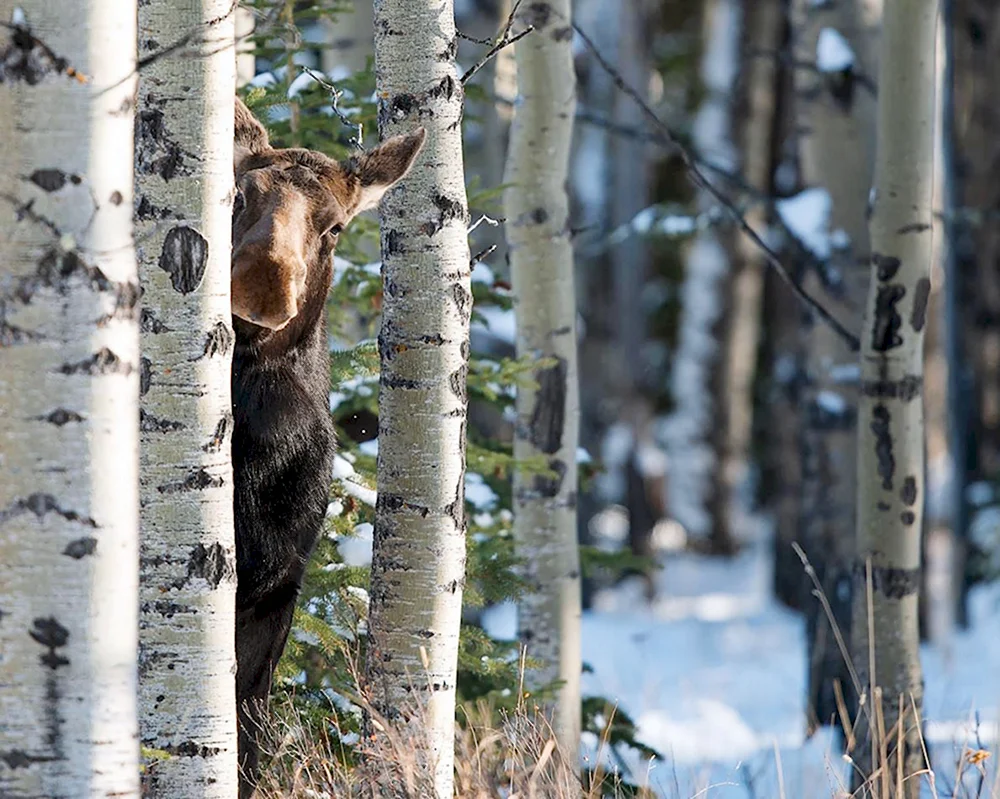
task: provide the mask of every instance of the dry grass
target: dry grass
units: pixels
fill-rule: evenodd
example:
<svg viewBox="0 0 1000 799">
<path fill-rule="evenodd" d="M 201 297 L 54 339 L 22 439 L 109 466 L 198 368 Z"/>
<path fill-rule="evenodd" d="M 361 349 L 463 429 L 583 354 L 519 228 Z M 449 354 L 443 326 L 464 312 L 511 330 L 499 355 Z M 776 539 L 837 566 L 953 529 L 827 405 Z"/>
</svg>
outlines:
<svg viewBox="0 0 1000 799">
<path fill-rule="evenodd" d="M 291 700 L 271 712 L 262 735 L 269 761 L 261 775 L 257 799 L 336 799 L 365 796 L 391 796 L 395 799 L 426 799 L 433 796 L 431 768 L 419 755 L 421 750 L 406 733 L 379 719 L 377 725 L 384 733 L 348 747 L 334 729 L 313 737 Z M 466 709 L 466 724 L 457 731 L 455 745 L 455 795 L 464 799 L 596 799 L 635 796 L 624 788 L 617 776 L 598 767 L 583 780 L 575 758 L 567 759 L 557 745 L 554 733 L 543 714 L 524 705 L 504 716 L 501 725 L 490 724 L 494 715 L 487 706 Z M 364 760 L 364 767 L 349 766 L 348 748 L 352 757 Z M 642 791 L 639 796 L 655 796 L 650 792 Z"/>
</svg>

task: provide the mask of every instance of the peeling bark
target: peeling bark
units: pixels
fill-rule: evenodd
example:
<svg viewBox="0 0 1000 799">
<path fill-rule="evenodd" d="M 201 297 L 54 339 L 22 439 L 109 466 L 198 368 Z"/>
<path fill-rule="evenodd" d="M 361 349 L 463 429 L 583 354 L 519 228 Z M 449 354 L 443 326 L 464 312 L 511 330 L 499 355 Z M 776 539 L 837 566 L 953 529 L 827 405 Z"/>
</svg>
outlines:
<svg viewBox="0 0 1000 799">
<path fill-rule="evenodd" d="M 551 706 L 547 708 L 562 753 L 573 759 L 580 747 L 580 574 L 576 513 L 577 473 L 576 454 L 579 431 L 579 401 L 573 252 L 569 236 L 569 204 L 566 189 L 576 98 L 570 39 L 560 35 L 568 26 L 572 11 L 569 0 L 527 3 L 518 14 L 520 23 L 535 25 L 535 32 L 516 45 L 518 101 L 512 126 L 505 183 L 509 185 L 504 197 L 506 230 L 517 321 L 517 356 L 554 359 L 553 366 L 535 368 L 536 387 L 518 387 L 514 455 L 517 461 L 547 456 L 552 476 L 531 476 L 518 471 L 514 475 L 515 542 L 527 587 L 519 602 L 519 635 L 529 657 L 538 659 L 541 666 L 525 675 L 530 690 L 561 682 Z"/>
<path fill-rule="evenodd" d="M 464 474 L 467 403 L 466 381 L 472 297 L 461 132 L 463 92 L 454 61 L 456 35 L 453 0 L 376 0 L 374 9 L 379 132 L 383 137 L 425 126 L 428 140 L 408 177 L 386 195 L 381 204 L 384 304 L 379 343 L 381 366 L 377 502 L 373 551 L 366 684 L 375 708 L 410 740 L 436 796 L 451 799 L 453 782 L 455 691 L 465 558 Z M 373 774 L 370 789 L 376 796 L 394 797 L 404 790 L 400 782 Z"/>
<path fill-rule="evenodd" d="M 859 780 L 880 769 L 892 776 L 899 771 L 908 777 L 903 795 L 916 799 L 922 779 L 914 776 L 924 766 L 918 729 L 923 690 L 919 657 L 918 602 L 925 467 L 923 397 L 919 390 L 913 396 L 861 397 L 859 405 L 858 468 L 858 559 L 854 569 L 853 645 L 855 665 L 868 699 L 856 726 L 859 747 L 854 756 Z M 874 201 L 871 219 L 872 277 L 866 312 L 867 334 L 862 337 L 862 379 L 866 381 L 897 381 L 923 374 L 923 326 L 912 323 L 922 281 L 929 277 L 932 252 L 931 238 L 935 99 L 934 67 L 936 7 L 921 0 L 889 0 L 885 8 L 880 59 Z M 866 712 L 879 705 L 885 724 L 871 725 Z M 896 751 L 900 723 L 903 730 L 903 751 Z M 869 601 L 874 611 L 869 620 Z"/>
<path fill-rule="evenodd" d="M 176 755 L 149 763 L 144 778 L 144 795 L 151 797 L 214 797 L 229 799 L 237 795 L 237 752 L 235 686 L 235 545 L 233 519 L 233 481 L 229 442 L 232 431 L 230 377 L 233 342 L 230 307 L 230 264 L 233 175 L 233 101 L 236 65 L 230 46 L 234 35 L 234 6 L 227 0 L 201 0 L 184 4 L 147 4 L 140 6 L 140 39 L 171 43 L 193 30 L 200 33 L 199 53 L 158 59 L 142 70 L 136 131 L 136 207 L 138 254 L 143 291 L 142 336 L 142 521 L 140 646 L 140 726 L 143 745 Z"/>
<path fill-rule="evenodd" d="M 136 705 L 139 337 L 135 302 L 138 296 L 131 221 L 132 98 L 135 88 L 135 50 L 121 44 L 135 39 L 135 2 L 99 0 L 66 4 L 36 0 L 0 1 L 0 280 L 0 679 L 0 797 L 139 797 Z"/>
</svg>

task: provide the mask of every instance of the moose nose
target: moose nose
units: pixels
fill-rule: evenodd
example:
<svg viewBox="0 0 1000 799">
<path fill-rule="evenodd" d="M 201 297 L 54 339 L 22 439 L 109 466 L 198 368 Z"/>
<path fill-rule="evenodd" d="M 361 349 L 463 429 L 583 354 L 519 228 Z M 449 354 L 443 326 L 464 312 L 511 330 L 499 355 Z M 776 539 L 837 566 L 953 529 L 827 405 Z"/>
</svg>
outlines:
<svg viewBox="0 0 1000 799">
<path fill-rule="evenodd" d="M 272 330 L 280 330 L 294 318 L 299 310 L 299 297 L 304 288 L 305 264 L 302 258 L 294 253 L 274 253 L 257 244 L 239 246 L 233 256 L 231 305 L 234 316 Z"/>
</svg>

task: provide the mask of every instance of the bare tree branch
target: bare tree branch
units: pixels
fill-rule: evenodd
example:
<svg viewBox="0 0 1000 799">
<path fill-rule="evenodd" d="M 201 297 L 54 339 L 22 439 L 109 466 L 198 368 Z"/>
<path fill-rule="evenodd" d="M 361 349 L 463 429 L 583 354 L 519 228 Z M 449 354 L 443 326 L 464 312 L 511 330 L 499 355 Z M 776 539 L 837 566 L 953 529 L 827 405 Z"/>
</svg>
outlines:
<svg viewBox="0 0 1000 799">
<path fill-rule="evenodd" d="M 680 136 L 653 111 L 637 92 L 604 57 L 590 37 L 573 20 L 567 20 L 593 55 L 598 64 L 611 78 L 617 88 L 633 100 L 655 128 L 662 132 L 667 143 L 679 154 L 690 178 L 695 186 L 708 192 L 720 205 L 740 229 L 764 255 L 767 262 L 798 298 L 839 336 L 843 339 L 852 352 L 860 351 L 860 339 L 847 329 L 814 298 L 797 283 L 779 257 L 749 224 L 734 203 L 710 181 L 699 167 L 696 158 L 682 141 Z"/>
</svg>

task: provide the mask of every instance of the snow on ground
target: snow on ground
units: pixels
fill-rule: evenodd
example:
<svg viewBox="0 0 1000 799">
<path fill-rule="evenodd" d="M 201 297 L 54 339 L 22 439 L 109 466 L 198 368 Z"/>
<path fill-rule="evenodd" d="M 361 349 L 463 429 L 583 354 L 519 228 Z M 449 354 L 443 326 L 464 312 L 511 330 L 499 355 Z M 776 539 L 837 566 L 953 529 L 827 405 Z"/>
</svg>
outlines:
<svg viewBox="0 0 1000 799">
<path fill-rule="evenodd" d="M 666 762 L 647 764 L 624 748 L 618 754 L 634 780 L 671 799 L 782 799 L 829 799 L 843 789 L 849 769 L 828 729 L 805 740 L 806 653 L 804 619 L 779 605 L 771 594 L 772 551 L 766 536 L 757 534 L 742 553 L 729 561 L 684 552 L 666 557 L 657 581 L 660 594 L 651 606 L 643 602 L 641 585 L 629 582 L 597 594 L 593 609 L 583 615 L 583 660 L 594 670 L 583 675 L 584 694 L 605 696 L 629 714 L 638 726 L 638 739 L 663 753 Z M 926 735 L 938 773 L 938 796 L 950 796 L 962 747 L 976 745 L 976 710 L 981 744 L 991 751 L 996 743 L 1000 704 L 1000 587 L 976 588 L 969 604 L 973 626 L 937 648 L 924 646 Z M 516 635 L 516 610 L 507 605 L 486 610 L 482 621 L 491 634 L 511 639 Z M 584 740 L 584 756 L 594 758 L 596 741 Z M 978 780 L 974 770 L 967 768 L 968 776 Z M 604 762 L 614 764 L 605 751 Z"/>
</svg>

